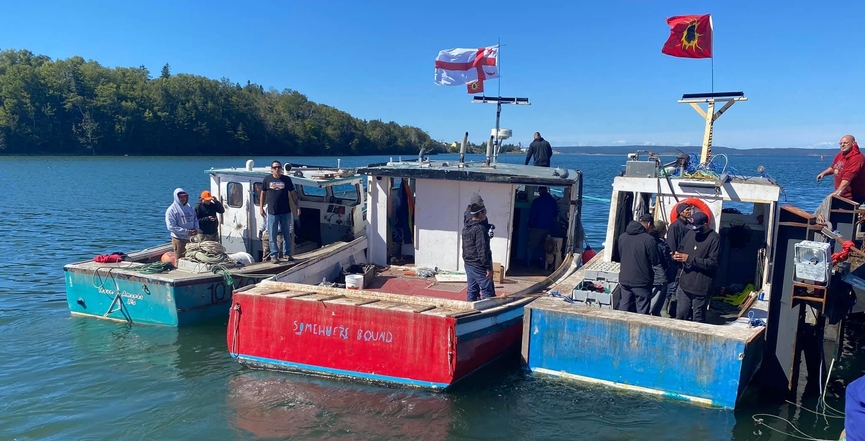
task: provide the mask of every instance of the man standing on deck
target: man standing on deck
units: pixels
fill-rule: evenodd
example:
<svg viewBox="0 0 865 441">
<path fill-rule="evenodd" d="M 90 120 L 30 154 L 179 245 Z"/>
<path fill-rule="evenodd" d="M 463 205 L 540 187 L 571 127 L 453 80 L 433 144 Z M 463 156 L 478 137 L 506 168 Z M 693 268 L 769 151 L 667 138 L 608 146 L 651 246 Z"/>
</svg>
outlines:
<svg viewBox="0 0 865 441">
<path fill-rule="evenodd" d="M 674 252 L 672 259 L 683 264 L 677 292 L 677 301 L 676 318 L 686 320 L 692 311 L 693 321 L 704 323 L 709 292 L 717 271 L 720 245 L 720 236 L 710 228 L 708 216 L 698 211 L 691 218 L 690 232 L 686 235 L 679 246 L 679 250 Z"/>
<path fill-rule="evenodd" d="M 183 257 L 185 252 L 186 247 L 192 237 L 198 233 L 199 227 L 199 222 L 195 213 L 192 207 L 188 205 L 188 194 L 183 188 L 176 188 L 173 195 L 174 201 L 167 209 L 165 215 L 166 226 L 171 235 L 171 240 L 176 260 Z"/>
<path fill-rule="evenodd" d="M 219 242 L 218 231 L 218 219 L 216 215 L 226 212 L 223 205 L 211 195 L 210 191 L 203 191 L 200 196 L 200 201 L 194 208 L 196 215 L 198 218 L 201 231 L 197 238 L 198 241 L 210 241 Z"/>
<path fill-rule="evenodd" d="M 693 215 L 693 210 L 692 206 L 683 202 L 677 204 L 674 208 L 677 214 L 676 220 L 669 225 L 665 239 L 672 253 L 679 250 L 679 245 L 688 231 L 689 219 Z M 677 303 L 676 292 L 678 285 L 678 276 L 682 267 L 681 263 L 674 262 L 675 271 L 676 275 L 669 281 L 667 297 L 669 301 L 668 313 L 670 317 L 676 317 L 676 309 Z"/>
<path fill-rule="evenodd" d="M 861 203 L 865 202 L 865 168 L 865 158 L 860 151 L 853 135 L 844 135 L 839 142 L 840 151 L 835 157 L 831 166 L 816 176 L 817 183 L 824 177 L 831 174 L 834 175 L 834 194 Z"/>
<path fill-rule="evenodd" d="M 619 236 L 618 247 L 620 262 L 619 284 L 621 289 L 621 296 L 617 310 L 635 312 L 642 314 L 650 314 L 650 303 L 656 268 L 662 272 L 655 239 L 649 234 L 653 227 L 653 218 L 651 214 L 642 214 L 638 221 L 631 221 L 626 228 L 626 232 Z"/>
<path fill-rule="evenodd" d="M 467 301 L 475 301 L 495 297 L 494 285 L 492 278 L 493 273 L 492 256 L 490 241 L 490 236 L 487 227 L 483 224 L 487 223 L 486 210 L 483 204 L 473 203 L 469 207 L 472 218 L 466 222 L 462 234 L 462 255 L 468 284 Z"/>
<path fill-rule="evenodd" d="M 293 220 L 289 195 L 294 205 L 298 207 L 298 198 L 291 178 L 282 174 L 283 170 L 281 162 L 274 160 L 271 165 L 271 175 L 266 176 L 263 181 L 259 204 L 261 216 L 266 217 L 269 237 L 269 247 L 271 262 L 279 263 L 277 240 L 278 229 L 282 231 L 284 256 L 287 261 L 293 261 L 291 254 L 291 234 L 293 226 Z M 300 216 L 300 209 L 297 207 L 297 215 Z M 268 209 L 265 215 L 265 205 Z"/>
<path fill-rule="evenodd" d="M 547 236 L 551 234 L 553 228 L 558 217 L 558 206 L 556 200 L 548 191 L 547 187 L 541 186 L 538 189 L 538 197 L 533 200 L 531 205 L 528 222 L 528 237 L 526 262 L 526 266 L 531 267 L 532 256 L 543 256 L 545 252 L 543 247 L 546 241 Z"/>
<path fill-rule="evenodd" d="M 533 142 L 531 143 L 526 156 L 525 165 L 528 165 L 529 161 L 533 158 L 533 166 L 550 167 L 550 160 L 553 153 L 550 143 L 543 139 L 539 132 L 535 132 Z"/>
</svg>

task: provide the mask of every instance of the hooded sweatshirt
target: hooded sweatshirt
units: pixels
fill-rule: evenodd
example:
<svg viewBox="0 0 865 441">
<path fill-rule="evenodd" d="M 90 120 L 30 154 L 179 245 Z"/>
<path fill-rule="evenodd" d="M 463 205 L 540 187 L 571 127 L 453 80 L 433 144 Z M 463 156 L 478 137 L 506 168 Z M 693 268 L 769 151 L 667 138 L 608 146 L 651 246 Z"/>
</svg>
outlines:
<svg viewBox="0 0 865 441">
<path fill-rule="evenodd" d="M 199 223 L 193 208 L 188 204 L 181 205 L 178 194 L 186 191 L 181 188 L 176 188 L 173 193 L 174 203 L 167 208 L 165 215 L 165 220 L 167 228 L 171 234 L 171 237 L 183 240 L 190 240 L 189 230 L 199 230 Z"/>
<path fill-rule="evenodd" d="M 619 283 L 626 286 L 641 287 L 653 286 L 655 279 L 655 268 L 663 272 L 659 257 L 655 238 L 650 235 L 642 224 L 636 221 L 631 221 L 626 228 L 626 232 L 619 236 L 618 247 L 620 258 L 620 264 Z M 659 273 L 659 279 L 664 276 Z"/>
<path fill-rule="evenodd" d="M 489 234 L 488 229 L 482 221 L 470 219 L 465 224 L 462 234 L 462 252 L 465 265 L 489 270 L 493 269 Z"/>
<path fill-rule="evenodd" d="M 852 147 L 846 152 L 839 152 L 833 160 L 832 168 L 835 169 L 834 180 L 834 188 L 837 189 L 840 185 L 842 180 L 846 180 L 850 182 L 848 186 L 842 191 L 841 196 L 850 199 L 859 199 L 865 197 L 865 174 L 862 170 L 865 165 L 865 158 L 860 151 L 858 144 L 854 143 Z"/>
</svg>

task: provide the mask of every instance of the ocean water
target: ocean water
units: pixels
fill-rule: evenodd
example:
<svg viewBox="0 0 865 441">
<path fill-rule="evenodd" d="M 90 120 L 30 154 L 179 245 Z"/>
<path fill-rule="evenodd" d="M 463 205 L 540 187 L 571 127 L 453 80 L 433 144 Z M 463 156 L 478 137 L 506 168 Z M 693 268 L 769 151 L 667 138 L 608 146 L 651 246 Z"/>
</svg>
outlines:
<svg viewBox="0 0 865 441">
<path fill-rule="evenodd" d="M 758 401 L 734 412 L 692 406 L 647 396 L 523 373 L 515 360 L 504 360 L 480 372 L 452 391 L 440 394 L 247 369 L 233 361 L 226 350 L 224 322 L 179 329 L 121 324 L 70 316 L 66 302 L 62 265 L 113 251 L 132 251 L 168 241 L 163 216 L 176 186 L 195 194 L 209 186 L 206 168 L 242 166 L 248 158 L 234 157 L 0 157 L 0 204 L 3 208 L 0 279 L 0 377 L 0 440 L 151 440 L 155 439 L 266 440 L 629 440 L 777 440 L 785 437 L 753 422 L 752 415 L 762 413 L 784 417 L 815 438 L 836 439 L 844 423 L 819 417 L 791 405 Z M 753 173 L 760 164 L 784 186 L 789 203 L 811 212 L 831 189 L 830 182 L 814 183 L 814 177 L 828 165 L 817 157 L 730 157 L 730 164 L 743 173 Z M 598 198 L 584 201 L 584 222 L 590 242 L 597 247 L 603 242 L 612 179 L 622 168 L 624 157 L 555 155 L 552 165 L 583 170 L 585 195 Z M 843 384 L 863 374 L 861 343 L 852 335 L 831 380 L 826 402 L 843 409 Z M 279 158 L 284 161 L 335 166 L 336 158 Z M 344 167 L 379 162 L 390 157 L 342 158 Z M 522 155 L 501 155 L 501 162 L 522 162 Z M 793 431 L 781 421 L 765 419 L 777 429 Z M 275 158 L 253 158 L 260 165 Z"/>
</svg>

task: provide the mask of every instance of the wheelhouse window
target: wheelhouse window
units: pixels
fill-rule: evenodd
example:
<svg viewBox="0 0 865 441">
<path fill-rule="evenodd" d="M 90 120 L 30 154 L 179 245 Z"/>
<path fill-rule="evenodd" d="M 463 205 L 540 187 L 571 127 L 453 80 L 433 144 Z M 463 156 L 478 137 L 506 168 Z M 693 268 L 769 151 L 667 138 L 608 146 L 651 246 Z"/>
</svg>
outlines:
<svg viewBox="0 0 865 441">
<path fill-rule="evenodd" d="M 332 187 L 332 192 L 337 203 L 345 205 L 352 205 L 357 204 L 360 199 L 360 197 L 357 185 L 346 183 L 347 184 L 342 184 Z"/>
<path fill-rule="evenodd" d="M 255 206 L 258 206 L 260 202 L 260 196 L 262 188 L 262 183 L 260 182 L 255 182 L 253 185 L 253 197 L 252 201 Z"/>
<path fill-rule="evenodd" d="M 324 202 L 326 197 L 326 189 L 318 187 L 298 185 L 296 185 L 297 190 L 298 194 L 300 200 L 307 201 L 320 202 Z"/>
<path fill-rule="evenodd" d="M 235 182 L 230 182 L 227 184 L 228 196 L 228 206 L 234 208 L 241 208 L 243 205 L 243 187 L 241 183 Z"/>
</svg>

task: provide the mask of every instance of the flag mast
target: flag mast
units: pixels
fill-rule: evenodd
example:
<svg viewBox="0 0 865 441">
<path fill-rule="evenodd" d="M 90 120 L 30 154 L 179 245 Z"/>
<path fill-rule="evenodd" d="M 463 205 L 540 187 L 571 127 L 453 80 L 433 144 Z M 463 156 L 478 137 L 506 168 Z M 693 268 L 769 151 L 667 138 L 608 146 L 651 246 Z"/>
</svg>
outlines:
<svg viewBox="0 0 865 441">
<path fill-rule="evenodd" d="M 498 60 L 496 66 L 498 73 L 498 90 L 497 97 L 487 97 L 483 94 L 480 96 L 474 96 L 471 103 L 496 103 L 496 119 L 494 133 L 489 141 L 484 165 L 491 166 L 491 158 L 496 164 L 500 147 L 500 120 L 502 104 L 530 105 L 529 98 L 509 97 L 501 97 L 501 90 L 500 59 L 500 38 L 497 39 Z"/>
</svg>

